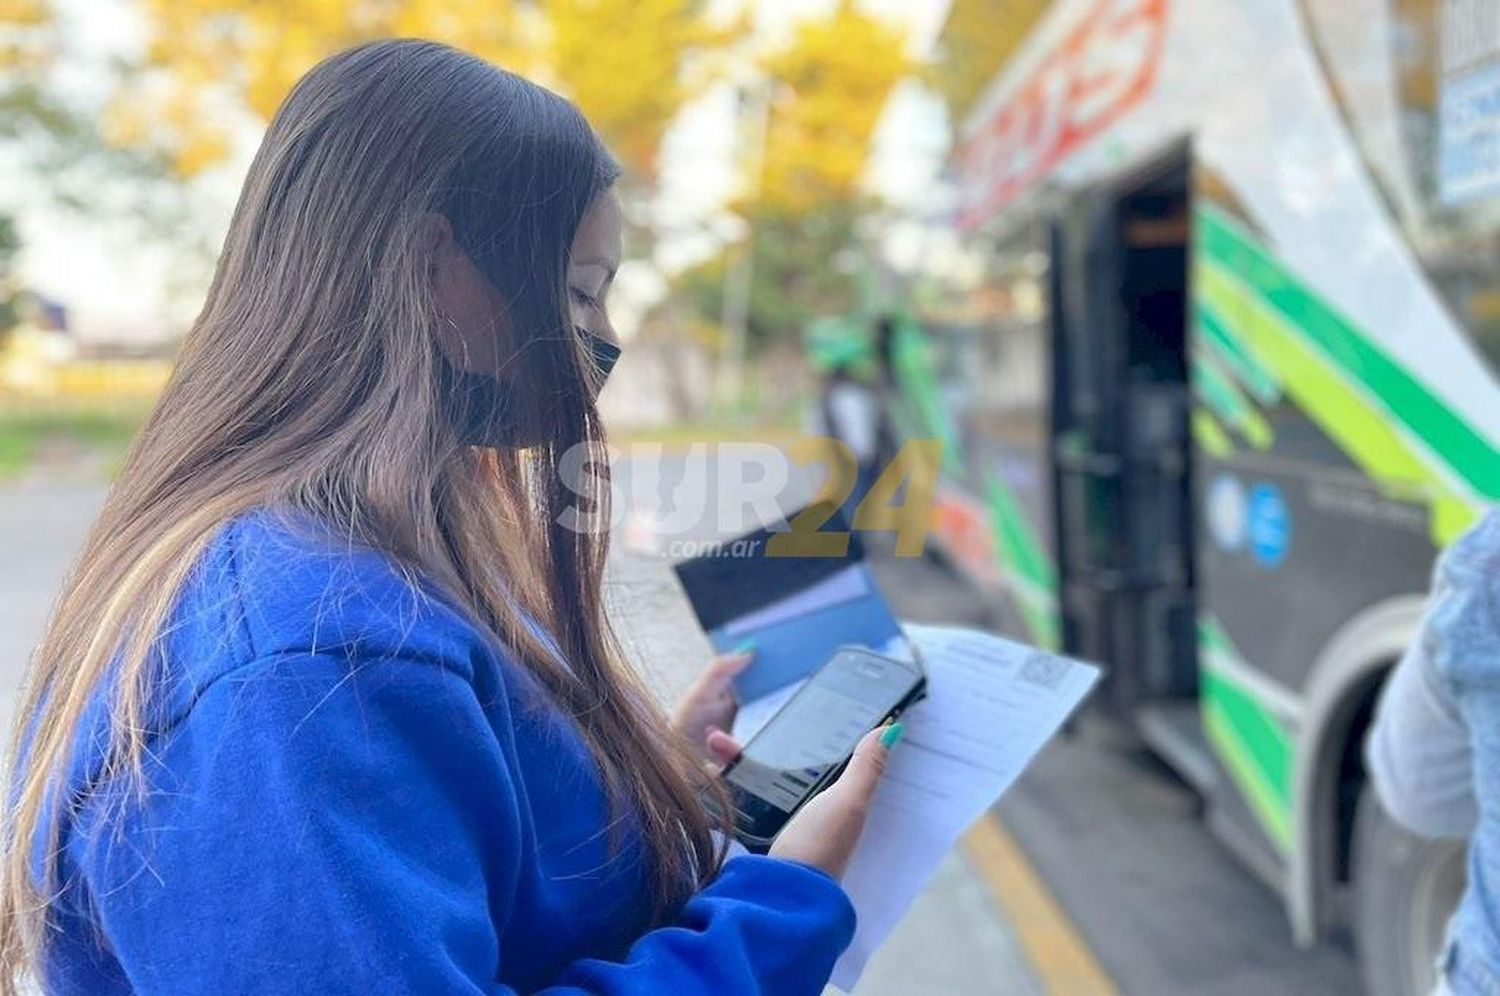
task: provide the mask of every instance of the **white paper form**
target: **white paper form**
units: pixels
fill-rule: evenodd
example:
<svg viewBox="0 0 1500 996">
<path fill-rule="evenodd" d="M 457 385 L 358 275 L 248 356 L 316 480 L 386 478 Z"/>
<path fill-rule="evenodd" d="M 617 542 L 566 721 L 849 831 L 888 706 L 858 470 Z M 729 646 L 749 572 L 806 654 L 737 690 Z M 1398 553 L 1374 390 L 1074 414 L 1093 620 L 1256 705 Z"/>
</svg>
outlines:
<svg viewBox="0 0 1500 996">
<path fill-rule="evenodd" d="M 872 804 L 870 817 L 843 881 L 859 916 L 854 941 L 835 967 L 831 983 L 846 991 L 852 989 L 872 954 L 884 942 L 961 833 L 1004 793 L 1098 680 L 1100 669 L 979 631 L 907 624 L 904 631 L 920 652 L 928 679 L 928 697 L 905 713 L 906 735 L 893 752 Z M 769 718 L 769 710 L 759 710 L 748 704 L 752 718 Z M 754 731 L 737 723 L 735 733 L 745 739 Z"/>
</svg>

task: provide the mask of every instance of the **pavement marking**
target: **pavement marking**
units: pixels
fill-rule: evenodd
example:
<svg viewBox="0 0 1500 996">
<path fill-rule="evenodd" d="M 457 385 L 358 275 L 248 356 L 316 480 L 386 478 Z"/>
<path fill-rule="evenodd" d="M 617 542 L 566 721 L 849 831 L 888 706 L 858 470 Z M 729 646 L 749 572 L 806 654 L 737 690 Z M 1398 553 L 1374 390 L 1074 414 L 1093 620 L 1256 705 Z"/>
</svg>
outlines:
<svg viewBox="0 0 1500 996">
<path fill-rule="evenodd" d="M 1047 992 L 1061 996 L 1116 996 L 1118 988 L 1093 955 L 1092 950 L 997 816 L 987 813 L 968 830 L 963 839 L 963 849 L 969 862 L 985 884 L 992 897 L 1009 922 L 1032 969 Z"/>
</svg>

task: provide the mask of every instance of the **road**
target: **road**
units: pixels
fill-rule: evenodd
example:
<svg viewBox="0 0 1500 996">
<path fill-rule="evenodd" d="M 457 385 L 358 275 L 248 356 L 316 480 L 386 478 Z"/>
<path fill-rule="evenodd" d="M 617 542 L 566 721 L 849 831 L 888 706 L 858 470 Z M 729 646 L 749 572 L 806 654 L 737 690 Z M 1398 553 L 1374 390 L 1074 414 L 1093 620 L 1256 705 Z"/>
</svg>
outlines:
<svg viewBox="0 0 1500 996">
<path fill-rule="evenodd" d="M 1003 802 L 998 812 L 1039 877 L 1121 992 L 1144 994 L 1333 994 L 1357 991 L 1350 953 L 1336 943 L 1305 954 L 1294 948 L 1276 898 L 1231 859 L 1199 822 L 1195 799 L 1148 757 L 1124 750 L 1096 724 L 1085 724 L 1080 734 L 1053 745 Z M 1038 977 L 1035 961 L 1007 917 L 1005 881 L 986 883 L 958 858 L 948 862 L 859 989 L 874 996 L 914 992 L 1006 994 L 1040 992 L 1053 980 Z M 105 493 L 97 483 L 36 483 L 0 490 L 0 709 L 7 713 L 25 661 L 76 547 Z M 682 665 L 706 653 L 659 555 L 621 557 L 611 572 L 610 598 L 622 609 L 652 621 L 647 627 L 626 625 L 626 635 L 659 692 L 669 697 L 692 673 Z M 991 619 L 990 607 L 947 573 L 920 559 L 879 562 L 881 583 L 905 619 L 983 625 Z M 671 653 L 662 652 L 662 639 L 673 640 Z"/>
<path fill-rule="evenodd" d="M 40 637 L 46 619 L 66 573 L 106 492 L 101 484 L 86 480 L 75 482 L 36 482 L 0 487 L 0 589 L 0 714 L 8 731 L 17 691 L 29 656 Z"/>
</svg>

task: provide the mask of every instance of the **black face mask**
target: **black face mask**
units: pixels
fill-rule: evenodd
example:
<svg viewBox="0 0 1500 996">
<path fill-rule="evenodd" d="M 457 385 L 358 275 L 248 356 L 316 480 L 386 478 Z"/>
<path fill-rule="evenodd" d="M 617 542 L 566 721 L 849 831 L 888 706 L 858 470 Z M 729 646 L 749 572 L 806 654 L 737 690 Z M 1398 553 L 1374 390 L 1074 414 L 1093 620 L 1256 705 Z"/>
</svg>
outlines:
<svg viewBox="0 0 1500 996">
<path fill-rule="evenodd" d="M 461 438 L 467 445 L 497 448 L 524 448 L 542 441 L 543 435 L 537 427 L 527 427 L 513 402 L 514 391 L 494 376 L 460 371 L 448 364 L 453 416 Z M 578 325 L 575 330 L 583 341 L 595 369 L 592 380 L 595 391 L 601 388 L 621 354 L 620 346 Z"/>
</svg>

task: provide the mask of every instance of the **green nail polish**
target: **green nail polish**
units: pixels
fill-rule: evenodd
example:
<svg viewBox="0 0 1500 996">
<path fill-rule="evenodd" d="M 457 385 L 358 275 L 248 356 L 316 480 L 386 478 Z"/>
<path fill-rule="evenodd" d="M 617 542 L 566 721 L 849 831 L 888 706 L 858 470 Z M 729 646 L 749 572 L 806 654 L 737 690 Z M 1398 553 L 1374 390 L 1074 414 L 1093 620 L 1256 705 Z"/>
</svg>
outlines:
<svg viewBox="0 0 1500 996">
<path fill-rule="evenodd" d="M 735 646 L 731 652 L 736 655 L 741 655 L 753 653 L 757 645 L 755 639 L 748 639 Z"/>
<path fill-rule="evenodd" d="M 904 724 L 898 721 L 887 726 L 880 736 L 880 741 L 885 748 L 889 749 L 895 746 L 902 738 L 904 734 Z"/>
</svg>

